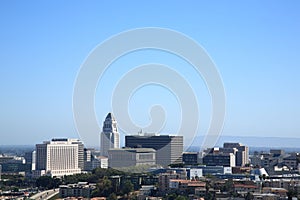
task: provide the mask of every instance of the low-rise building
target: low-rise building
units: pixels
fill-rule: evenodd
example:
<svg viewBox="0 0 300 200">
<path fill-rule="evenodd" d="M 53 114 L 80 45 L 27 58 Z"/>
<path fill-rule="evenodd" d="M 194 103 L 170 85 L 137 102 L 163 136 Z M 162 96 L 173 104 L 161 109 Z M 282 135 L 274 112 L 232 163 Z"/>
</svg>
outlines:
<svg viewBox="0 0 300 200">
<path fill-rule="evenodd" d="M 174 190 L 178 191 L 182 193 L 189 194 L 195 194 L 195 189 L 199 189 L 200 188 L 205 189 L 206 185 L 206 183 L 201 181 L 184 180 L 180 179 L 171 179 L 169 184 L 169 188 L 170 190 Z"/>
<path fill-rule="evenodd" d="M 184 152 L 182 156 L 182 163 L 185 165 L 195 165 L 199 164 L 199 153 L 197 152 Z"/>
<path fill-rule="evenodd" d="M 280 198 L 280 196 L 275 194 L 269 193 L 253 193 L 253 199 L 256 200 L 279 200 Z"/>
<path fill-rule="evenodd" d="M 138 200 L 145 200 L 154 195 L 154 191 L 158 190 L 157 189 L 154 185 L 142 185 L 140 189 L 139 190 L 139 194 L 137 196 Z"/>
<path fill-rule="evenodd" d="M 163 192 L 168 191 L 169 189 L 170 184 L 170 180 L 179 179 L 187 180 L 187 174 L 186 170 L 177 173 L 174 169 L 174 171 L 170 171 L 166 173 L 163 173 L 159 174 L 158 182 L 159 184 L 159 190 Z"/>
<path fill-rule="evenodd" d="M 200 178 L 201 177 L 203 177 L 203 169 L 197 168 L 190 168 L 192 169 L 187 169 L 187 173 L 188 179 L 192 180 L 196 180 Z"/>
<path fill-rule="evenodd" d="M 291 169 L 293 169 L 291 170 L 297 169 L 298 165 L 297 154 L 295 153 L 291 154 L 290 156 L 283 158 L 283 164 L 287 166 Z"/>
<path fill-rule="evenodd" d="M 232 167 L 236 166 L 236 160 L 235 155 L 234 153 L 230 153 L 222 152 L 221 153 L 220 148 L 215 147 L 210 150 L 210 152 L 203 157 L 203 164 L 209 166 L 219 166 Z"/>
<path fill-rule="evenodd" d="M 61 198 L 72 197 L 82 197 L 87 198 L 91 197 L 91 195 L 92 191 L 96 188 L 96 184 L 89 184 L 86 182 L 80 182 L 76 184 L 60 185 L 59 188 L 59 195 Z"/>
<path fill-rule="evenodd" d="M 234 184 L 233 189 L 234 187 L 234 191 L 235 193 L 246 194 L 249 192 L 253 193 L 255 192 L 259 192 L 259 187 L 257 185 L 241 184 Z"/>
<path fill-rule="evenodd" d="M 278 195 L 281 197 L 287 197 L 287 192 L 289 191 L 283 188 L 277 188 L 269 187 L 265 187 L 262 189 L 262 193 L 268 194 L 269 193 L 273 194 Z"/>
<path fill-rule="evenodd" d="M 119 168 L 124 167 L 128 167 L 142 165 L 155 165 L 156 161 L 156 152 L 154 149 L 150 148 L 124 148 L 122 149 L 110 149 L 108 152 L 109 155 L 108 160 L 109 167 Z"/>
<path fill-rule="evenodd" d="M 300 192 L 300 180 L 298 179 L 283 178 L 285 179 L 280 178 L 282 179 L 270 179 L 264 180 L 264 185 L 265 187 L 276 188 L 283 188 L 287 190 L 294 190 Z"/>
<path fill-rule="evenodd" d="M 103 156 L 98 156 L 97 158 L 96 156 L 94 160 L 98 160 L 100 162 L 99 165 L 95 166 L 97 165 L 93 163 L 93 168 L 94 168 L 98 167 L 107 169 L 108 167 L 108 158 Z"/>
</svg>

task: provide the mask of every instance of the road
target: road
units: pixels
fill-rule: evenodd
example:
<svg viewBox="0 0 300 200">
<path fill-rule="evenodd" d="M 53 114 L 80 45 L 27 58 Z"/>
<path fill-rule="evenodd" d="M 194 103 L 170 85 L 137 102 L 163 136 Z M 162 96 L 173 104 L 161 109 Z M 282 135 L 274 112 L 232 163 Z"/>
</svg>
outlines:
<svg viewBox="0 0 300 200">
<path fill-rule="evenodd" d="M 57 194 L 59 193 L 59 189 L 57 188 L 55 189 L 53 189 L 40 192 L 36 194 L 31 197 L 30 198 L 30 199 L 35 200 L 47 200 L 51 198 Z"/>
</svg>

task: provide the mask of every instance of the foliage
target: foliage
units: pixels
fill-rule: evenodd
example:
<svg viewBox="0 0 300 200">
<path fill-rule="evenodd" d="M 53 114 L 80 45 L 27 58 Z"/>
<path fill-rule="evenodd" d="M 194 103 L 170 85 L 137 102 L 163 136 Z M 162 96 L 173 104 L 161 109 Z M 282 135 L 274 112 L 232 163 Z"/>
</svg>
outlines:
<svg viewBox="0 0 300 200">
<path fill-rule="evenodd" d="M 292 197 L 296 197 L 298 194 L 297 190 L 291 189 L 290 190 L 289 189 L 287 193 L 288 199 L 288 200 L 292 200 Z"/>
<path fill-rule="evenodd" d="M 176 194 L 177 193 L 170 193 L 172 194 L 168 194 L 164 199 L 169 200 L 187 200 L 189 199 L 185 196 Z"/>
<path fill-rule="evenodd" d="M 49 189 L 56 188 L 61 184 L 61 180 L 57 178 L 53 178 L 49 176 L 43 176 L 39 177 L 36 181 L 37 188 L 38 187 L 45 189 Z"/>
<path fill-rule="evenodd" d="M 97 182 L 99 178 L 95 178 L 94 179 L 93 174 L 89 173 L 83 173 L 81 174 L 77 174 L 65 176 L 64 175 L 63 180 L 62 178 L 64 184 L 72 184 L 80 182 L 88 182 L 95 183 Z"/>
<path fill-rule="evenodd" d="M 177 198 L 177 194 L 173 193 L 172 194 L 168 194 L 165 199 L 168 200 L 175 200 Z"/>
<path fill-rule="evenodd" d="M 222 189 L 223 192 L 228 192 L 233 193 L 233 180 L 232 179 L 228 179 L 228 181 L 227 179 Z"/>
<path fill-rule="evenodd" d="M 211 174 L 207 174 L 205 177 L 208 179 L 214 179 L 215 177 L 215 176 Z"/>
<path fill-rule="evenodd" d="M 121 175 L 128 175 L 131 173 L 126 173 L 122 171 L 117 170 L 112 168 L 105 169 L 101 168 L 97 168 L 93 170 L 92 173 L 93 174 L 98 178 L 102 178 L 106 176 Z"/>
<path fill-rule="evenodd" d="M 106 175 L 105 178 L 104 176 L 102 180 L 101 178 L 97 184 L 97 189 L 94 191 L 93 191 L 92 195 L 93 197 L 98 196 L 108 197 L 113 191 L 112 183 L 108 178 Z"/>
<path fill-rule="evenodd" d="M 101 179 L 105 177 L 109 177 L 115 175 L 128 175 L 131 173 L 126 173 L 122 171 L 119 171 L 115 169 L 110 168 L 106 169 L 100 168 L 96 168 L 90 173 L 85 173 L 72 175 L 66 176 L 63 177 L 63 183 L 66 184 L 71 184 L 79 182 L 84 182 L 95 183 L 99 182 L 99 179 Z"/>
<path fill-rule="evenodd" d="M 115 193 L 111 193 L 108 197 L 107 200 L 117 200 L 117 195 Z"/>
<path fill-rule="evenodd" d="M 253 194 L 249 192 L 248 192 L 245 198 L 245 200 L 253 200 L 254 198 Z"/>
<path fill-rule="evenodd" d="M 127 194 L 127 196 L 130 192 L 134 191 L 134 185 L 130 182 L 132 181 L 126 180 L 122 186 L 122 188 L 121 189 L 123 194 Z"/>
<path fill-rule="evenodd" d="M 184 164 L 182 163 L 172 163 L 174 164 L 170 164 L 168 165 L 172 168 L 180 168 L 184 167 Z"/>
<path fill-rule="evenodd" d="M 188 198 L 184 196 L 180 195 L 176 197 L 175 200 L 188 200 Z"/>
</svg>

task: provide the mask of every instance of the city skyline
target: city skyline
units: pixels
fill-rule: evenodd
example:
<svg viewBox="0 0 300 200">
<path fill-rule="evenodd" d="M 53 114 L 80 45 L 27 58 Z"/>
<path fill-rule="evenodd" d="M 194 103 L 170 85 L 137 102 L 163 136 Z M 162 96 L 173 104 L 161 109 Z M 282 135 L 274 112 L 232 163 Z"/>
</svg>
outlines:
<svg viewBox="0 0 300 200">
<path fill-rule="evenodd" d="M 78 2 L 70 2 L 57 4 L 50 2 L 1 2 L 0 11 L 1 40 L 0 55 L 1 64 L 0 71 L 2 94 L 0 100 L 0 130 L 1 138 L 0 145 L 15 144 L 35 144 L 48 138 L 79 138 L 73 118 L 72 101 L 74 83 L 80 67 L 91 51 L 99 44 L 111 36 L 130 29 L 146 27 L 161 27 L 175 30 L 192 38 L 204 48 L 215 63 L 223 80 L 226 93 L 226 117 L 222 135 L 261 137 L 277 137 L 300 138 L 299 133 L 300 94 L 298 86 L 300 85 L 299 75 L 300 19 L 299 9 L 300 3 L 295 1 L 289 4 L 283 2 L 257 1 L 245 3 L 235 2 L 229 3 L 221 2 L 217 4 L 193 1 L 189 3 L 167 2 L 117 2 L 94 2 L 90 4 L 82 4 Z M 191 66 L 180 58 L 165 52 L 145 50 L 123 56 L 111 65 L 99 82 L 95 98 L 95 109 L 98 122 L 101 126 L 103 116 L 112 111 L 111 106 L 111 97 L 115 86 L 122 76 L 137 66 L 146 63 L 166 63 L 186 79 L 195 91 L 200 111 L 200 121 L 198 135 L 204 135 L 209 125 L 211 108 L 210 95 L 202 78 L 196 75 Z M 172 93 L 165 88 L 155 85 L 147 85 L 136 91 L 127 105 L 132 120 L 142 127 L 148 126 L 150 120 L 149 109 L 154 103 L 163 105 L 167 115 L 165 125 L 161 132 L 169 134 L 176 133 L 179 127 L 180 117 L 180 105 Z M 98 137 L 83 142 L 97 146 L 99 145 L 99 134 Z M 120 131 L 120 136 L 124 138 L 124 133 Z"/>
</svg>

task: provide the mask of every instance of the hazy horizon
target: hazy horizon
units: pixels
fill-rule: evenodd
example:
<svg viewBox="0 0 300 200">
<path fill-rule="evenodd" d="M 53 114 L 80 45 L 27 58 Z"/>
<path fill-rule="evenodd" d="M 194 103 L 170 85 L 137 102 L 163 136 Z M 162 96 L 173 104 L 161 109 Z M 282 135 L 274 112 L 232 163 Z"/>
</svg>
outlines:
<svg viewBox="0 0 300 200">
<path fill-rule="evenodd" d="M 221 135 L 216 144 L 215 147 L 220 147 L 222 146 L 224 142 L 237 142 L 253 148 L 287 148 L 299 148 L 300 137 L 275 137 L 253 136 L 239 136 Z M 204 137 L 206 136 L 204 134 L 193 139 L 196 141 L 190 146 L 187 143 L 184 138 L 184 144 L 185 148 L 194 147 L 198 146 L 200 148 Z M 23 143 L 17 144 L 0 144 L 0 146 L 35 146 L 35 144 L 42 143 L 45 141 L 48 141 L 54 138 L 48 138 L 33 144 L 28 143 L 28 144 Z M 100 143 L 98 144 L 85 145 L 85 147 L 90 148 L 90 147 L 95 148 L 100 148 Z M 125 146 L 125 143 L 124 138 L 121 138 L 121 147 Z M 67 138 L 65 137 L 54 137 L 57 138 Z M 261 140 L 264 139 L 266 140 Z"/>
</svg>

